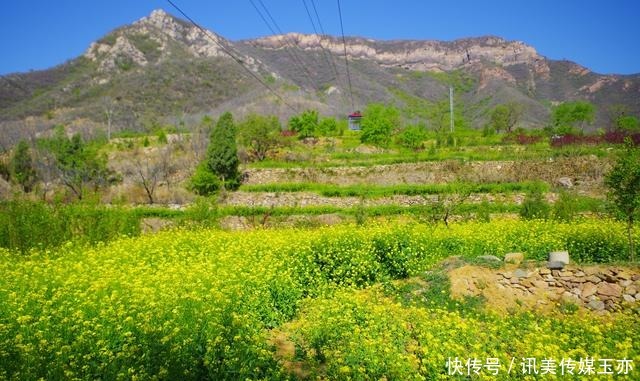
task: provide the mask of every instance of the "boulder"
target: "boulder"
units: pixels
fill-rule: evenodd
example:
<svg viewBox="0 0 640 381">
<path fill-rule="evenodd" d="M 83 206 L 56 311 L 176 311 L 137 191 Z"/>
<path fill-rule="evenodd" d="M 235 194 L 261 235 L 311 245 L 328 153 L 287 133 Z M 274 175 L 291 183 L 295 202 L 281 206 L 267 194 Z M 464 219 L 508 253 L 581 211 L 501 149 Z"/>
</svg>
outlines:
<svg viewBox="0 0 640 381">
<path fill-rule="evenodd" d="M 597 291 L 598 287 L 594 284 L 590 282 L 586 283 L 585 283 L 582 290 L 582 296 L 585 297 L 585 298 L 595 294 Z"/>
<path fill-rule="evenodd" d="M 625 287 L 625 288 L 631 286 L 633 283 L 633 281 L 629 280 L 624 280 L 619 282 L 620 286 Z"/>
<path fill-rule="evenodd" d="M 532 282 L 533 286 L 537 288 L 546 288 L 547 286 L 547 282 L 539 280 L 536 280 Z"/>
<path fill-rule="evenodd" d="M 569 255 L 568 251 L 557 251 L 549 253 L 549 256 L 548 261 L 551 262 L 561 262 L 565 265 L 567 265 L 570 263 L 569 259 Z"/>
<path fill-rule="evenodd" d="M 625 294 L 623 296 L 624 301 L 633 303 L 634 302 L 636 301 L 635 297 L 631 295 Z"/>
<path fill-rule="evenodd" d="M 597 293 L 600 295 L 608 296 L 613 297 L 620 297 L 622 293 L 622 288 L 618 285 L 614 283 L 600 283 L 597 288 Z"/>
<path fill-rule="evenodd" d="M 561 177 L 556 180 L 557 184 L 565 188 L 569 189 L 573 187 L 574 185 L 572 179 L 568 177 Z"/>
<path fill-rule="evenodd" d="M 605 305 L 604 302 L 597 300 L 591 300 L 587 305 L 588 308 L 597 311 L 602 311 L 605 309 Z"/>
<path fill-rule="evenodd" d="M 595 275 L 591 275 L 586 278 L 585 277 L 585 281 L 593 283 L 598 283 L 602 280 L 597 276 Z"/>
</svg>

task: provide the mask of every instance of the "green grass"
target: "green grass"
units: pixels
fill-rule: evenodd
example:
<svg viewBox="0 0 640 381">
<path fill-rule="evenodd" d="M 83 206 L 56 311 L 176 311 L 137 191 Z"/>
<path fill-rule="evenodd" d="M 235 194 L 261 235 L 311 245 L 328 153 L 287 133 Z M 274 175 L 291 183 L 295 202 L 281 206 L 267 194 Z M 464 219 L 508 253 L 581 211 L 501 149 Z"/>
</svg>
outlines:
<svg viewBox="0 0 640 381">
<path fill-rule="evenodd" d="M 490 193 L 494 194 L 501 193 L 526 192 L 538 189 L 547 192 L 550 188 L 547 183 L 539 182 L 495 183 L 478 184 L 474 183 L 455 183 L 418 185 L 404 184 L 389 186 L 364 185 L 343 186 L 315 183 L 283 183 L 248 185 L 241 186 L 240 190 L 248 192 L 314 192 L 327 197 L 355 197 L 376 198 L 397 195 L 405 195 L 412 196 L 421 195 L 452 194 L 467 191 L 473 193 Z"/>
</svg>

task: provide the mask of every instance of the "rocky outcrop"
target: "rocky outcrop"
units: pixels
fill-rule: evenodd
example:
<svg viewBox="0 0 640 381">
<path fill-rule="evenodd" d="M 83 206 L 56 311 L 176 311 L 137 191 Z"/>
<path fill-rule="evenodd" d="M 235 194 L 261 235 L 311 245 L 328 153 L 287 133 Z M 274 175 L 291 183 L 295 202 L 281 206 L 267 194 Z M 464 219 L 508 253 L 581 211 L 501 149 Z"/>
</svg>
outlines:
<svg viewBox="0 0 640 381">
<path fill-rule="evenodd" d="M 210 31 L 205 31 L 191 24 L 178 19 L 159 9 L 154 11 L 148 16 L 137 21 L 130 26 L 116 30 L 100 41 L 92 43 L 83 56 L 99 64 L 99 72 L 110 72 L 118 68 L 118 62 L 125 59 L 138 66 L 145 66 L 149 63 L 144 54 L 137 48 L 132 40 L 138 38 L 149 39 L 155 43 L 162 59 L 176 54 L 176 50 L 171 47 L 179 46 L 195 57 L 210 57 L 227 56 L 225 50 L 232 51 L 250 67 L 256 71 L 259 63 L 256 59 L 238 54 L 227 40 Z"/>
<path fill-rule="evenodd" d="M 112 71 L 128 61 L 140 66 L 146 66 L 148 62 L 143 53 L 139 50 L 124 36 L 121 35 L 116 37 L 115 43 L 112 45 L 105 43 L 93 42 L 85 54 L 85 57 L 93 61 L 99 61 L 99 71 L 106 72 Z"/>
<path fill-rule="evenodd" d="M 520 64 L 533 64 L 542 58 L 534 48 L 519 41 L 508 41 L 498 37 L 489 36 L 477 38 L 462 39 L 450 42 L 436 41 L 378 41 L 360 38 L 348 38 L 346 46 L 347 54 L 350 58 L 372 60 L 384 66 L 391 67 L 400 67 L 413 70 L 428 71 L 446 71 L 455 69 L 467 64 L 473 64 L 485 62 L 506 66 Z M 341 40 L 334 37 L 302 34 L 298 33 L 283 34 L 261 38 L 253 42 L 260 47 L 270 49 L 283 49 L 287 46 L 295 46 L 304 50 L 315 50 L 319 51 L 324 48 L 336 55 L 344 55 L 344 47 Z"/>
</svg>

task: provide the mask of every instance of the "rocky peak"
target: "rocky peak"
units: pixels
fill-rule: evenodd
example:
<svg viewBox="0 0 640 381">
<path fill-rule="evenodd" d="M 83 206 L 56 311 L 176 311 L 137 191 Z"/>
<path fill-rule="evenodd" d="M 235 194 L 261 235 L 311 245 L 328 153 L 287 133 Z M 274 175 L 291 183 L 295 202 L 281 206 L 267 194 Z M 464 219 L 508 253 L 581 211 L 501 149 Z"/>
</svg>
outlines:
<svg viewBox="0 0 640 381">
<path fill-rule="evenodd" d="M 382 65 L 391 67 L 396 66 L 413 70 L 430 71 L 444 71 L 456 69 L 468 63 L 488 62 L 506 66 L 523 63 L 532 64 L 543 58 L 538 54 L 534 48 L 519 41 L 508 41 L 498 37 L 486 36 L 486 37 L 462 39 L 449 42 L 435 41 L 419 41 L 409 40 L 379 41 L 353 37 L 347 38 L 347 54 L 353 59 L 371 59 Z M 344 53 L 344 48 L 341 41 L 336 38 L 311 34 L 290 33 L 285 35 L 276 35 L 255 40 L 256 44 L 267 49 L 280 49 L 291 43 L 304 50 L 319 50 L 323 48 L 330 50 L 333 54 L 340 55 Z"/>
</svg>

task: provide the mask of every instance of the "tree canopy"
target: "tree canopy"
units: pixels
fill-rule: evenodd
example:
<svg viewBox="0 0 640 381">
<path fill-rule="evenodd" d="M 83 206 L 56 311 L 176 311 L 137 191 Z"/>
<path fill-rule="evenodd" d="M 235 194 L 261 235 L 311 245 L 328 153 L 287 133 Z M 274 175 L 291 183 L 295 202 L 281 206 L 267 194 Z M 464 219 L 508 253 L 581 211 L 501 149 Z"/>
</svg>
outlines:
<svg viewBox="0 0 640 381">
<path fill-rule="evenodd" d="M 30 192 L 34 187 L 37 180 L 37 174 L 33 162 L 28 143 L 22 139 L 15 148 L 10 164 L 10 170 L 11 176 L 16 182 L 22 186 L 24 192 Z"/>
<path fill-rule="evenodd" d="M 551 123 L 556 133 L 564 134 L 568 133 L 577 128 L 583 130 L 587 124 L 593 123 L 595 115 L 595 106 L 587 101 L 574 101 L 572 102 L 564 102 L 553 108 L 551 116 Z"/>
<path fill-rule="evenodd" d="M 239 161 L 237 153 L 236 136 L 236 129 L 232 114 L 226 111 L 220 118 L 211 132 L 207 156 L 207 167 L 213 174 L 219 177 L 225 187 L 231 189 L 236 189 L 239 185 L 240 176 L 238 168 L 239 166 Z"/>
<path fill-rule="evenodd" d="M 398 109 L 393 106 L 387 106 L 377 103 L 373 103 L 368 105 L 364 112 L 364 115 L 361 121 L 361 142 L 381 146 L 386 146 L 389 144 L 393 130 L 399 127 L 400 123 L 400 114 Z"/>
<path fill-rule="evenodd" d="M 316 136 L 316 132 L 318 127 L 319 121 L 318 112 L 315 110 L 305 110 L 302 114 L 293 116 L 289 120 L 288 125 L 290 130 L 296 132 L 299 139 L 302 139 Z"/>
<path fill-rule="evenodd" d="M 512 102 L 504 104 L 499 104 L 495 106 L 490 115 L 490 124 L 496 132 L 503 131 L 509 133 L 518 122 L 519 121 L 523 111 L 522 105 Z"/>
<path fill-rule="evenodd" d="M 63 129 L 59 129 L 54 137 L 50 139 L 45 139 L 40 141 L 40 146 L 53 154 L 55 162 L 54 164 L 57 171 L 62 182 L 78 199 L 82 199 L 87 186 L 92 186 L 97 189 L 115 181 L 116 179 L 115 173 L 107 168 L 107 158 L 99 153 L 97 147 L 93 145 L 85 143 L 80 135 L 76 134 L 69 138 L 65 134 Z"/>
<path fill-rule="evenodd" d="M 249 114 L 239 126 L 239 139 L 240 143 L 251 150 L 254 157 L 259 161 L 265 160 L 268 151 L 278 146 L 282 141 L 280 120 L 275 116 L 266 116 L 254 114 Z"/>
</svg>

